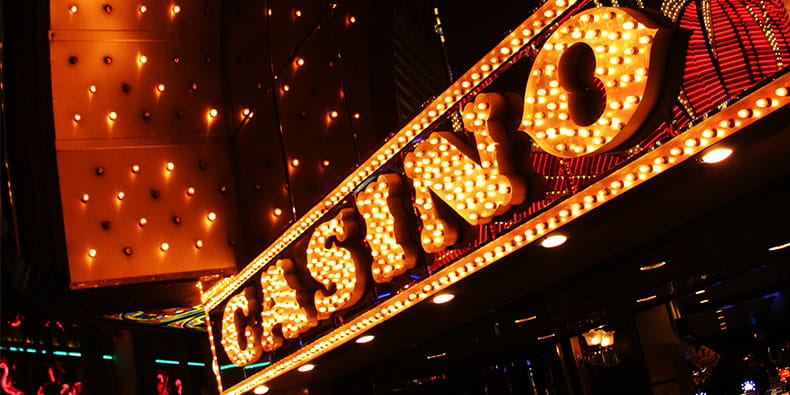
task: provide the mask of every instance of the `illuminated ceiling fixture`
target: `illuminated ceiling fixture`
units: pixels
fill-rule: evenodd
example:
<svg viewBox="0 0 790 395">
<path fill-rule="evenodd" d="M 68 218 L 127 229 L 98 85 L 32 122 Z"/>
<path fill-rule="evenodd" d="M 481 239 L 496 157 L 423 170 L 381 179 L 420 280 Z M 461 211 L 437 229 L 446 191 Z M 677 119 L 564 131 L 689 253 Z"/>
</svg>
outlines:
<svg viewBox="0 0 790 395">
<path fill-rule="evenodd" d="M 733 149 L 722 147 L 714 148 L 704 153 L 701 158 L 702 163 L 711 164 L 718 163 L 727 159 L 733 153 Z"/>
<path fill-rule="evenodd" d="M 657 295 L 651 295 L 651 296 L 643 298 L 637 299 L 636 301 L 637 303 L 641 303 L 649 301 L 657 298 Z"/>
<path fill-rule="evenodd" d="M 704 304 L 709 302 L 709 299 L 704 299 L 699 301 L 700 304 Z"/>
<path fill-rule="evenodd" d="M 649 265 L 641 266 L 639 270 L 642 271 L 647 271 L 656 269 L 666 265 L 667 262 L 666 261 L 662 261 L 657 263 Z"/>
<path fill-rule="evenodd" d="M 301 366 L 297 369 L 298 371 L 303 373 L 311 371 L 315 368 L 315 365 L 309 363 Z"/>
<path fill-rule="evenodd" d="M 268 387 L 264 385 L 260 385 L 253 390 L 253 393 L 259 395 L 266 394 L 269 390 L 269 388 Z"/>
<path fill-rule="evenodd" d="M 541 246 L 545 248 L 552 248 L 557 247 L 563 244 L 567 241 L 567 236 L 560 234 L 555 234 L 545 238 L 541 243 Z"/>
<path fill-rule="evenodd" d="M 531 321 L 537 319 L 537 316 L 535 315 L 532 316 L 523 318 L 515 320 L 514 322 L 515 324 L 519 324 L 525 322 Z"/>
<path fill-rule="evenodd" d="M 582 334 L 588 346 L 593 346 L 608 347 L 613 345 L 614 341 L 614 337 L 615 331 L 606 331 L 600 328 L 594 328 Z"/>
<path fill-rule="evenodd" d="M 436 295 L 432 300 L 433 303 L 438 304 L 442 304 L 447 303 L 454 299 L 455 297 L 453 294 L 449 293 L 441 293 L 443 294 Z"/>
<path fill-rule="evenodd" d="M 768 251 L 775 251 L 780 250 L 785 248 L 790 247 L 790 242 L 775 246 L 769 248 Z"/>
<path fill-rule="evenodd" d="M 374 340 L 375 336 L 373 335 L 364 335 L 356 339 L 356 343 L 361 344 L 369 343 L 370 342 Z"/>
<path fill-rule="evenodd" d="M 695 292 L 696 295 L 700 295 L 705 293 L 707 291 L 703 289 L 701 290 L 699 290 Z"/>
</svg>

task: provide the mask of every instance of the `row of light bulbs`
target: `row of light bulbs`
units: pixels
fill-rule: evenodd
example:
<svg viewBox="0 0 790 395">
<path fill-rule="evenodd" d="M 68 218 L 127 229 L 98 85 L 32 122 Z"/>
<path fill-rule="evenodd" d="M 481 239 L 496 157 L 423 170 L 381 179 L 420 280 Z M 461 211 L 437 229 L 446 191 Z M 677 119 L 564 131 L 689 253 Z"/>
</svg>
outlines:
<svg viewBox="0 0 790 395">
<path fill-rule="evenodd" d="M 180 13 L 182 11 L 182 7 L 178 4 L 174 4 L 170 6 L 169 11 L 171 15 L 175 15 Z M 79 10 L 78 4 L 70 4 L 68 7 L 68 11 L 72 14 L 76 14 Z M 146 14 L 149 10 L 147 5 L 142 4 L 137 7 L 137 11 L 141 14 Z M 101 7 L 105 12 L 109 14 L 113 11 L 113 6 L 109 4 L 105 4 Z"/>
</svg>

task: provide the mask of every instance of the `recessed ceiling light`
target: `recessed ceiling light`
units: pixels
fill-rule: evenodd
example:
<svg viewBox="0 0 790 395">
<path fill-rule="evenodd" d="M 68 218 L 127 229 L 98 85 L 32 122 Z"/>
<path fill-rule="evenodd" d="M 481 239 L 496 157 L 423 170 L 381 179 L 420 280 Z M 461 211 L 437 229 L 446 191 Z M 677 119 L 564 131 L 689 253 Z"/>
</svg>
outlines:
<svg viewBox="0 0 790 395">
<path fill-rule="evenodd" d="M 298 367 L 300 368 L 296 369 L 300 372 L 307 372 L 312 371 L 315 367 L 315 365 L 310 363 Z"/>
<path fill-rule="evenodd" d="M 369 343 L 370 342 L 374 340 L 375 336 L 373 335 L 364 335 L 356 339 L 356 343 L 361 344 Z"/>
<path fill-rule="evenodd" d="M 767 250 L 771 251 L 775 251 L 780 250 L 785 248 L 790 247 L 790 242 L 771 247 Z"/>
<path fill-rule="evenodd" d="M 718 163 L 727 159 L 733 153 L 733 149 L 723 147 L 719 147 L 710 150 L 703 154 L 701 160 L 703 163 L 710 164 Z"/>
<path fill-rule="evenodd" d="M 437 295 L 432 299 L 433 303 L 438 304 L 443 304 L 449 302 L 454 299 L 454 295 L 450 293 L 444 293 Z"/>
<path fill-rule="evenodd" d="M 702 299 L 704 300 L 700 300 L 699 303 L 701 304 L 708 303 L 709 301 L 709 299 Z"/>
<path fill-rule="evenodd" d="M 667 262 L 666 261 L 662 261 L 657 263 L 649 265 L 641 266 L 639 270 L 642 271 L 647 271 L 656 269 L 661 267 L 667 264 Z"/>
<path fill-rule="evenodd" d="M 705 293 L 707 291 L 703 289 L 701 290 L 699 290 L 695 292 L 696 295 L 700 295 Z"/>
<path fill-rule="evenodd" d="M 541 243 L 541 246 L 545 248 L 553 248 L 559 246 L 563 244 L 567 241 L 567 236 L 560 234 L 555 234 L 545 238 Z"/>
<path fill-rule="evenodd" d="M 437 354 L 428 356 L 425 358 L 429 360 L 446 356 L 446 353 L 445 352 Z"/>
<path fill-rule="evenodd" d="M 259 395 L 266 394 L 269 390 L 269 388 L 268 387 L 264 385 L 260 385 L 253 390 L 253 393 Z"/>
</svg>

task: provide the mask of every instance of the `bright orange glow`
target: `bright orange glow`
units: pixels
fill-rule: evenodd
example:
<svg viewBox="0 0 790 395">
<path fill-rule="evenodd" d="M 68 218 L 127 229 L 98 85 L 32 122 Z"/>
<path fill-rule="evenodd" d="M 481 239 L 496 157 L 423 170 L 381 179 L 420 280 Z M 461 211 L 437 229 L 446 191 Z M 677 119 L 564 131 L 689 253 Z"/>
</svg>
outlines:
<svg viewBox="0 0 790 395">
<path fill-rule="evenodd" d="M 282 210 L 280 208 L 276 208 L 273 212 L 275 216 L 280 216 L 282 214 Z"/>
<path fill-rule="evenodd" d="M 321 320 L 329 318 L 334 312 L 350 306 L 357 302 L 363 294 L 366 284 L 365 270 L 362 268 L 364 256 L 361 249 L 352 249 L 342 247 L 337 244 L 358 237 L 361 233 L 357 214 L 353 208 L 341 209 L 336 217 L 319 225 L 310 237 L 306 251 L 307 261 L 306 267 L 313 279 L 321 283 L 323 288 L 316 291 L 313 298 L 317 312 L 317 319 Z M 330 239 L 337 240 L 330 245 Z"/>
<path fill-rule="evenodd" d="M 90 249 L 88 252 L 88 256 L 91 258 L 93 258 L 97 255 L 97 251 L 94 249 Z"/>
<path fill-rule="evenodd" d="M 163 93 L 166 89 L 166 85 L 163 83 L 161 83 L 156 86 L 156 90 L 161 93 L 162 91 Z"/>
<path fill-rule="evenodd" d="M 354 119 L 360 119 L 360 113 L 354 113 L 353 116 Z"/>
<path fill-rule="evenodd" d="M 338 116 L 339 115 L 337 111 L 331 111 L 329 115 L 331 119 L 336 119 Z"/>
<path fill-rule="evenodd" d="M 214 211 L 208 213 L 207 218 L 209 221 L 213 221 L 216 220 L 217 216 L 217 215 Z"/>
<path fill-rule="evenodd" d="M 78 10 L 78 9 L 77 5 L 71 4 L 68 9 L 72 14 L 77 12 Z"/>
<path fill-rule="evenodd" d="M 117 197 L 118 200 L 123 200 L 125 196 L 125 193 L 123 192 L 118 192 L 116 197 Z"/>
<path fill-rule="evenodd" d="M 171 13 L 173 14 L 177 14 L 181 12 L 181 8 L 180 5 L 173 5 L 171 8 Z"/>
<path fill-rule="evenodd" d="M 118 118 L 118 114 L 117 113 L 113 111 L 108 114 L 108 118 L 110 121 L 114 121 Z"/>
<path fill-rule="evenodd" d="M 665 42 L 672 37 L 648 16 L 638 11 L 625 8 L 599 7 L 580 12 L 564 23 L 562 28 L 551 35 L 534 61 L 524 96 L 524 108 L 521 130 L 529 134 L 542 149 L 556 157 L 571 158 L 609 150 L 626 141 L 641 125 L 651 112 L 660 92 L 663 68 L 658 66 L 664 59 Z M 598 99 L 590 96 L 598 91 L 596 80 L 605 86 Z"/>
<path fill-rule="evenodd" d="M 204 242 L 201 240 L 196 240 L 195 245 L 195 247 L 199 249 L 203 247 L 204 246 Z"/>
<path fill-rule="evenodd" d="M 213 108 L 209 110 L 208 114 L 210 118 L 216 118 L 218 115 L 218 110 Z"/>
<path fill-rule="evenodd" d="M 290 90 L 290 86 L 286 84 L 285 83 L 282 87 L 282 91 L 285 92 L 291 91 Z"/>
<path fill-rule="evenodd" d="M 95 84 L 91 84 L 88 89 L 90 93 L 95 94 L 97 91 L 97 87 Z"/>
<path fill-rule="evenodd" d="M 298 158 L 294 158 L 293 160 L 292 158 L 291 165 L 294 167 L 298 167 L 300 164 L 300 160 Z"/>
<path fill-rule="evenodd" d="M 294 12 L 294 16 L 297 18 L 301 17 L 302 15 L 302 14 L 301 10 L 295 10 Z"/>
<path fill-rule="evenodd" d="M 135 174 L 139 172 L 140 170 L 140 165 L 136 164 L 133 164 L 131 167 L 131 172 Z"/>
<path fill-rule="evenodd" d="M 355 16 L 350 16 L 349 19 L 349 23 L 354 24 L 352 23 L 356 23 L 357 20 Z"/>
<path fill-rule="evenodd" d="M 88 202 L 90 198 L 90 196 L 86 193 L 82 195 L 80 200 L 84 203 Z"/>
<path fill-rule="evenodd" d="M 170 161 L 166 163 L 165 169 L 168 171 L 173 171 L 175 167 L 175 166 L 174 162 Z"/>
<path fill-rule="evenodd" d="M 191 186 L 189 186 L 186 191 L 186 193 L 188 196 L 192 196 L 194 195 L 196 191 L 195 187 Z"/>
<path fill-rule="evenodd" d="M 263 353 L 260 343 L 261 331 L 257 325 L 252 325 L 255 321 L 253 316 L 258 304 L 253 287 L 246 289 L 244 293 L 235 296 L 228 301 L 223 313 L 221 343 L 231 362 L 238 366 L 243 366 L 257 361 Z M 240 323 L 243 333 L 239 333 L 236 322 Z"/>
<path fill-rule="evenodd" d="M 75 122 L 79 122 L 81 119 L 81 114 L 80 114 L 76 113 L 78 114 L 74 114 L 73 119 Z"/>
<path fill-rule="evenodd" d="M 148 10 L 146 5 L 140 5 L 138 9 L 138 11 L 142 14 L 146 13 L 147 11 Z"/>
<path fill-rule="evenodd" d="M 322 162 L 322 166 L 324 167 L 328 167 L 330 165 L 330 161 L 329 160 L 325 160 Z"/>
<path fill-rule="evenodd" d="M 410 232 L 407 228 L 408 220 L 405 202 L 409 200 L 404 198 L 404 189 L 401 177 L 396 174 L 382 174 L 357 195 L 357 208 L 362 216 L 367 230 L 366 239 L 370 248 L 373 261 L 371 266 L 372 278 L 379 283 L 388 282 L 415 266 L 417 259 L 417 246 L 410 237 Z"/>
<path fill-rule="evenodd" d="M 163 242 L 160 244 L 160 248 L 162 252 L 169 250 L 170 246 L 169 243 L 165 242 Z"/>
<path fill-rule="evenodd" d="M 260 282 L 263 295 L 261 319 L 262 325 L 261 345 L 264 351 L 268 352 L 278 349 L 282 344 L 284 339 L 294 339 L 316 325 L 315 313 L 309 307 L 301 306 L 298 300 L 307 296 L 307 291 L 302 289 L 298 282 L 294 262 L 288 259 L 281 259 L 272 264 L 262 273 Z"/>
<path fill-rule="evenodd" d="M 295 60 L 296 65 L 301 66 L 303 66 L 305 62 L 303 58 L 297 57 Z"/>
<path fill-rule="evenodd" d="M 148 60 L 147 56 L 143 55 L 140 55 L 138 58 L 138 63 L 141 64 L 145 64 L 149 61 Z"/>
<path fill-rule="evenodd" d="M 143 217 L 139 219 L 138 224 L 140 227 L 144 227 L 147 223 L 147 219 L 144 217 Z"/>
</svg>

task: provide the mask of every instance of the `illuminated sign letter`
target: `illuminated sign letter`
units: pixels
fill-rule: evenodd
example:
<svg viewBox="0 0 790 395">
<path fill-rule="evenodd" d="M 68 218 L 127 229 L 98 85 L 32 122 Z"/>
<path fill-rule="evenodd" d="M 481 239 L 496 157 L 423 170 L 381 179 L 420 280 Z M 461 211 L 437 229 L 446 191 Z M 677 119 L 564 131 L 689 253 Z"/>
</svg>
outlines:
<svg viewBox="0 0 790 395">
<path fill-rule="evenodd" d="M 255 321 L 255 314 L 250 308 L 257 309 L 258 304 L 254 288 L 248 287 L 243 292 L 232 297 L 225 306 L 222 322 L 222 338 L 221 342 L 230 361 L 236 365 L 243 366 L 257 361 L 262 353 L 260 342 L 260 328 Z M 239 328 L 243 331 L 240 334 Z"/>
<path fill-rule="evenodd" d="M 535 60 L 526 88 L 524 110 L 521 130 L 529 134 L 542 149 L 557 157 L 572 158 L 609 150 L 621 144 L 634 134 L 651 112 L 660 92 L 665 65 L 666 53 L 673 30 L 662 28 L 645 14 L 626 8 L 599 7 L 579 13 L 560 26 L 547 41 Z"/>
<path fill-rule="evenodd" d="M 344 240 L 350 242 L 360 234 L 357 214 L 353 208 L 341 209 L 336 217 L 317 226 L 309 241 L 306 252 L 307 258 L 307 268 L 313 278 L 321 284 L 323 288 L 316 291 L 314 295 L 315 305 L 318 319 L 322 320 L 330 317 L 333 312 L 350 306 L 357 302 L 364 292 L 367 273 L 365 259 L 361 249 L 343 245 Z"/>
<path fill-rule="evenodd" d="M 459 137 L 449 132 L 434 132 L 416 146 L 404 159 L 404 171 L 413 182 L 415 193 L 415 204 L 423 224 L 421 242 L 426 252 L 438 252 L 455 243 L 457 238 L 457 231 L 451 222 L 442 218 L 434 204 L 432 194 L 444 201 L 467 222 L 473 225 L 488 223 L 494 216 L 502 214 L 512 206 L 523 202 L 526 191 L 526 183 L 515 171 L 508 131 L 515 131 L 518 121 L 512 122 L 510 115 L 521 113 L 520 99 L 515 101 L 513 96 L 494 93 L 482 93 L 477 96 L 474 102 L 466 105 L 463 112 L 465 127 L 474 134 L 478 155 L 474 155 L 461 141 Z"/>
<path fill-rule="evenodd" d="M 407 213 L 404 207 L 403 190 L 403 183 L 401 177 L 396 174 L 382 174 L 357 195 L 357 207 L 363 218 L 367 228 L 366 239 L 370 247 L 373 260 L 371 266 L 372 277 L 376 282 L 381 283 L 387 282 L 413 268 L 417 260 L 417 254 L 416 247 L 412 242 L 407 226 L 408 222 Z"/>
<path fill-rule="evenodd" d="M 264 351 L 272 351 L 282 346 L 283 338 L 290 339 L 295 338 L 300 334 L 315 326 L 317 322 L 314 312 L 300 303 L 298 299 L 309 300 L 307 292 L 302 289 L 296 277 L 295 264 L 289 259 L 280 259 L 270 266 L 261 275 L 261 287 L 263 292 L 262 313 L 262 347 Z M 279 332 L 275 329 L 279 324 Z"/>
</svg>

